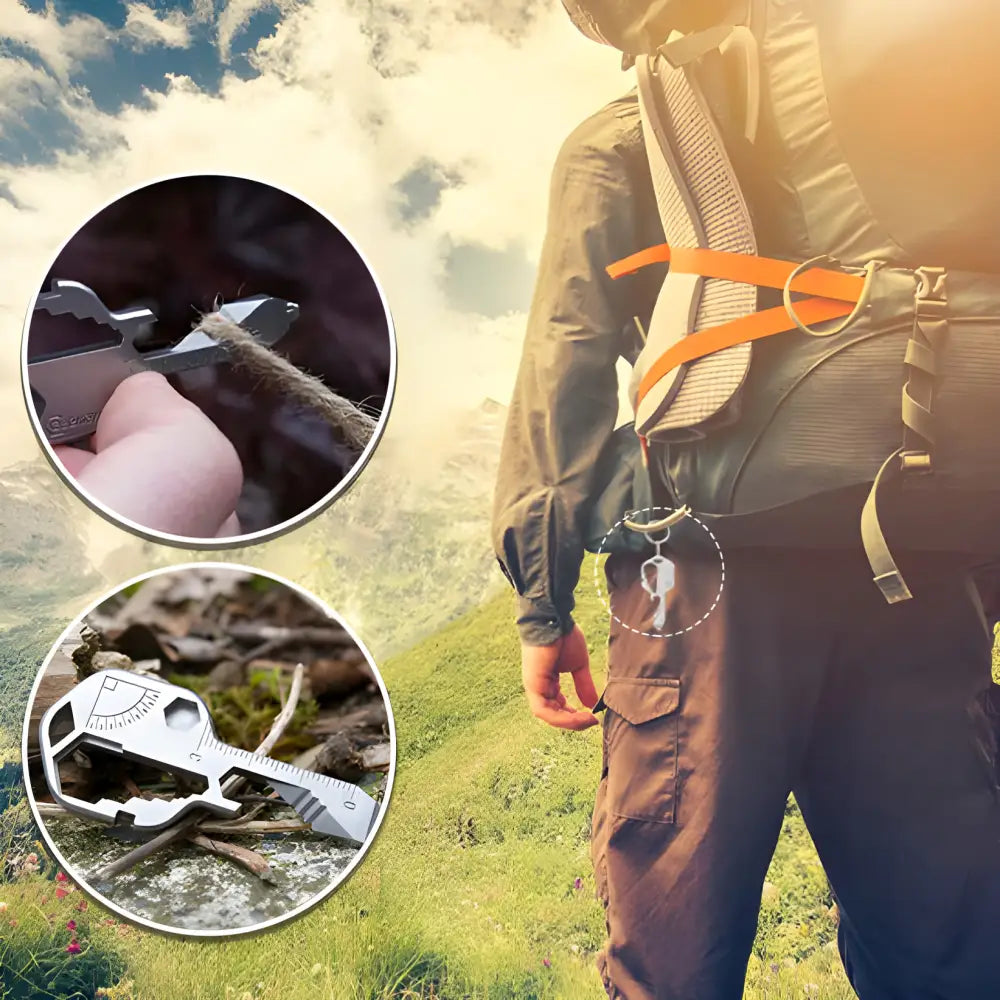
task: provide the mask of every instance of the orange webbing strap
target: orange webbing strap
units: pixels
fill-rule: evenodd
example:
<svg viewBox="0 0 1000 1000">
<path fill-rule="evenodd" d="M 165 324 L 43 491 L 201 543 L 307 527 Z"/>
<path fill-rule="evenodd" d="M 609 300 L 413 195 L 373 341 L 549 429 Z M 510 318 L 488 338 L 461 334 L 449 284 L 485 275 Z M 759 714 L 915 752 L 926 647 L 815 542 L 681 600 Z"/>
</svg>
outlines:
<svg viewBox="0 0 1000 1000">
<path fill-rule="evenodd" d="M 615 279 L 655 263 L 669 262 L 673 271 L 752 284 L 784 290 L 793 272 L 802 265 L 770 258 L 699 248 L 672 248 L 665 243 L 646 249 L 609 265 L 606 270 L 610 277 Z M 670 348 L 647 370 L 639 386 L 638 401 L 642 400 L 657 382 L 679 366 L 732 346 L 794 329 L 799 324 L 782 306 L 765 310 L 683 337 Z M 809 325 L 850 315 L 864 291 L 865 277 L 813 266 L 795 277 L 789 290 L 814 296 L 795 303 L 795 310 L 801 323 Z"/>
<path fill-rule="evenodd" d="M 761 311 L 681 338 L 659 357 L 647 371 L 640 382 L 637 399 L 641 401 L 657 382 L 679 366 L 732 346 L 794 329 L 796 325 L 785 309 L 780 306 Z M 801 321 L 808 325 L 846 316 L 853 310 L 853 304 L 830 299 L 813 297 L 797 303 L 795 307 Z"/>
<path fill-rule="evenodd" d="M 609 265 L 605 270 L 613 280 L 655 263 L 670 262 L 672 271 L 783 289 L 792 273 L 799 265 L 792 262 L 752 255 L 699 248 L 672 248 L 665 243 L 644 250 Z M 865 280 L 863 275 L 853 275 L 827 268 L 813 267 L 796 277 L 790 290 L 799 292 L 856 303 L 861 296 Z"/>
</svg>

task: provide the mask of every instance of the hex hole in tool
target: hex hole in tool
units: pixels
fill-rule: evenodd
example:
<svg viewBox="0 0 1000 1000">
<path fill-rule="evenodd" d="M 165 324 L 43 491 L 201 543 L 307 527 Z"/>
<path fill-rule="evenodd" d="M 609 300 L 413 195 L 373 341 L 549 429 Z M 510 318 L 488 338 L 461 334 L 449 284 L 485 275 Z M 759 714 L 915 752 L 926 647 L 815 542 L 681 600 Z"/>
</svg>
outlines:
<svg viewBox="0 0 1000 1000">
<path fill-rule="evenodd" d="M 208 784 L 205 778 L 197 774 L 164 771 L 161 767 L 130 760 L 112 751 L 85 745 L 74 750 L 58 763 L 60 782 L 63 793 L 86 802 L 95 803 L 102 799 L 123 803 L 139 794 L 148 799 L 170 799 L 206 792 Z"/>
<path fill-rule="evenodd" d="M 163 709 L 167 728 L 179 731 L 185 731 L 193 728 L 200 723 L 200 715 L 197 703 L 190 699 L 183 696 L 178 696 Z"/>
</svg>

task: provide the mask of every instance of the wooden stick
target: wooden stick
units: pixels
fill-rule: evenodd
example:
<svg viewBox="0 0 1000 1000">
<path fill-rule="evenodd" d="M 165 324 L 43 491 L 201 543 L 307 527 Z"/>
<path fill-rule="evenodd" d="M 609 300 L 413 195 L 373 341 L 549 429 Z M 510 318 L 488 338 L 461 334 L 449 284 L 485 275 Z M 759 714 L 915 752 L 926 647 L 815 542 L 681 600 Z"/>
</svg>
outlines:
<svg viewBox="0 0 1000 1000">
<path fill-rule="evenodd" d="M 91 876 L 92 881 L 100 882 L 121 874 L 175 841 L 205 818 L 201 812 L 189 815 L 122 857 L 104 866 Z M 304 673 L 304 664 L 297 664 L 286 704 L 275 720 L 267 736 L 254 753 L 266 756 L 282 736 L 294 713 L 301 691 Z M 244 785 L 246 779 L 236 774 L 222 785 L 223 795 L 228 796 Z"/>
<path fill-rule="evenodd" d="M 227 636 L 239 641 L 272 641 L 278 643 L 288 643 L 297 641 L 340 646 L 353 646 L 354 642 L 346 630 L 336 627 L 310 626 L 293 627 L 265 625 L 255 625 L 251 623 L 232 623 L 226 629 Z"/>
<path fill-rule="evenodd" d="M 296 820 L 253 821 L 252 817 L 258 813 L 251 809 L 242 820 L 217 822 L 203 820 L 194 826 L 195 831 L 204 833 L 240 835 L 262 835 L 285 832 L 296 832 L 310 829 L 309 825 Z M 71 813 L 58 804 L 36 803 L 39 816 L 45 819 L 72 817 L 80 821 L 104 827 L 108 825 L 104 821 Z M 267 802 L 276 801 L 268 798 Z"/>
<path fill-rule="evenodd" d="M 265 836 L 270 834 L 307 831 L 311 829 L 310 825 L 297 820 L 276 820 L 274 821 L 249 821 L 245 823 L 229 825 L 209 822 L 199 823 L 195 829 L 199 832 L 235 836 L 243 836 L 248 835 Z"/>
<path fill-rule="evenodd" d="M 209 852 L 226 858 L 233 861 L 260 878 L 266 881 L 273 881 L 273 872 L 266 859 L 256 852 L 224 841 L 215 840 L 201 834 L 187 833 L 187 840 L 199 847 Z"/>
<path fill-rule="evenodd" d="M 36 809 L 39 816 L 44 819 L 57 819 L 69 817 L 75 818 L 83 822 L 106 826 L 108 824 L 101 820 L 72 813 L 60 805 L 55 803 L 50 803 L 36 802 Z"/>
</svg>

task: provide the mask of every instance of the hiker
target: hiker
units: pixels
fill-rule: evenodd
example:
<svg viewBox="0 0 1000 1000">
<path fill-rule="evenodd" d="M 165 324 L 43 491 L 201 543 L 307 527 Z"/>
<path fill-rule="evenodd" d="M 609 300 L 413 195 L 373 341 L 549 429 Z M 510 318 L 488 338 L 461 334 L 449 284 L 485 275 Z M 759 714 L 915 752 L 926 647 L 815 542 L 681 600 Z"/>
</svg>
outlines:
<svg viewBox="0 0 1000 1000">
<path fill-rule="evenodd" d="M 985 0 L 908 4 L 906 21 L 853 1 L 764 0 L 731 17 L 738 5 L 678 1 L 647 3 L 566 3 L 585 33 L 624 49 L 629 64 L 680 31 L 676 68 L 661 57 L 635 90 L 590 118 L 564 142 L 553 172 L 547 230 L 501 457 L 493 518 L 494 543 L 501 565 L 517 592 L 524 686 L 532 714 L 555 727 L 586 730 L 603 710 L 603 767 L 594 810 L 592 856 L 609 932 L 598 964 L 609 997 L 630 1000 L 727 1000 L 741 996 L 766 872 L 793 792 L 839 902 L 839 953 L 860 1000 L 983 1000 L 1000 995 L 1000 808 L 989 624 L 996 605 L 977 584 L 1000 549 L 997 487 L 906 506 L 892 480 L 948 466 L 954 426 L 976 442 L 983 477 L 1000 467 L 989 433 L 999 424 L 995 338 L 1000 294 L 1000 203 L 990 174 L 1000 142 L 995 115 L 947 113 L 961 95 L 995 101 L 1000 88 L 984 87 L 998 15 Z M 692 226 L 694 246 L 711 251 L 715 230 L 746 246 L 733 268 L 760 254 L 764 271 L 786 276 L 770 289 L 712 277 L 688 282 L 678 262 L 607 268 L 641 250 L 683 241 L 666 232 L 702 193 L 696 185 L 730 183 L 722 168 L 706 179 L 681 171 L 679 125 L 657 177 L 640 116 L 640 100 L 651 117 L 693 80 L 718 119 L 741 194 L 711 202 L 728 206 L 727 227 Z M 732 348 L 715 384 L 733 384 L 704 421 L 677 413 L 686 383 L 690 412 L 707 410 L 690 362 L 659 374 L 656 337 L 684 338 L 662 294 L 669 285 L 700 324 L 709 288 L 752 288 L 753 299 L 732 322 L 767 311 L 782 331 Z M 573 607 L 584 551 L 604 543 L 610 623 L 607 685 L 599 700 Z M 647 458 L 617 514 L 594 530 L 616 459 L 617 359 L 637 366 L 631 390 Z M 667 528 L 610 544 L 644 501 L 649 520 L 691 504 L 665 540 L 674 575 L 660 612 L 645 568 Z M 943 315 L 963 317 L 947 346 L 957 365 L 975 348 L 980 359 L 935 381 Z M 838 69 L 855 57 L 882 81 L 894 118 L 861 72 L 817 76 L 818 51 Z M 843 261 L 810 273 L 825 289 L 809 304 L 794 268 L 822 253 Z M 827 393 L 813 412 L 806 392 L 771 406 L 775 374 Z M 762 58 L 763 88 L 734 86 L 756 57 Z M 751 29 L 721 52 L 719 22 Z M 891 350 L 885 362 L 836 349 L 838 337 L 860 350 Z M 559 687 L 569 673 L 580 708 Z M 884 321 L 886 337 L 864 336 Z"/>
</svg>

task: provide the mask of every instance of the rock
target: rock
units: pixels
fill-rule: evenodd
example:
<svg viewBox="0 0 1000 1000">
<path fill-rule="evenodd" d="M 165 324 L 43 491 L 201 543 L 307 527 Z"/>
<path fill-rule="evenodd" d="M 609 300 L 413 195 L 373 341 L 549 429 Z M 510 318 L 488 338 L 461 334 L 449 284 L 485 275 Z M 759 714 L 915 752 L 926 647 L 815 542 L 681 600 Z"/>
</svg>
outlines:
<svg viewBox="0 0 1000 1000">
<path fill-rule="evenodd" d="M 246 684 L 246 673 L 242 663 L 232 660 L 222 660 L 208 674 L 206 690 L 210 692 L 224 691 L 234 687 L 239 687 Z"/>
<path fill-rule="evenodd" d="M 361 764 L 367 771 L 388 770 L 391 763 L 391 747 L 388 742 L 363 749 L 360 754 Z"/>
<path fill-rule="evenodd" d="M 110 669 L 129 670 L 133 669 L 133 662 L 130 657 L 120 652 L 108 651 L 97 651 L 92 654 L 91 663 L 94 672 Z"/>
</svg>

